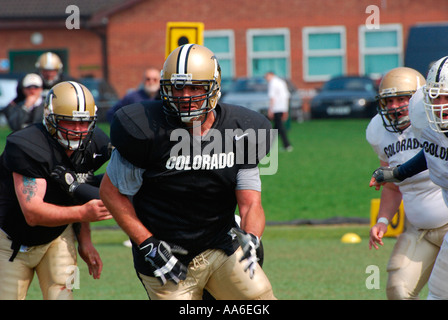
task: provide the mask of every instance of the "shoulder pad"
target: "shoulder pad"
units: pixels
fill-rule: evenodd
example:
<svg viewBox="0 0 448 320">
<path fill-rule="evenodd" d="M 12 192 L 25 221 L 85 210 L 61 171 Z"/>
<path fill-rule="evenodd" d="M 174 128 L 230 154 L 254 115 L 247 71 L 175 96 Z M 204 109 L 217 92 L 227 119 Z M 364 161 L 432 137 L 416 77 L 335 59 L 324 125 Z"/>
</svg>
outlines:
<svg viewBox="0 0 448 320">
<path fill-rule="evenodd" d="M 40 177 L 44 176 L 50 172 L 50 162 L 51 164 L 55 155 L 51 145 L 57 141 L 55 139 L 53 142 L 51 137 L 40 130 L 35 126 L 31 126 L 21 130 L 17 131 L 8 136 L 4 152 L 4 163 L 8 170 L 19 173 L 26 176 L 33 177 Z"/>
<path fill-rule="evenodd" d="M 154 125 L 159 122 L 157 118 L 161 118 L 160 114 L 163 114 L 160 101 L 148 103 L 138 103 L 126 106 L 120 109 L 116 112 L 110 127 L 110 136 L 112 145 L 118 150 L 121 156 L 134 165 L 139 167 L 144 168 L 150 153 L 154 132 Z"/>
<path fill-rule="evenodd" d="M 379 144 L 383 136 L 386 131 L 383 124 L 381 116 L 377 113 L 372 119 L 368 125 L 366 131 L 366 139 L 371 145 L 375 145 Z"/>
<path fill-rule="evenodd" d="M 422 131 L 427 127 L 429 127 L 429 124 L 427 118 L 423 101 L 423 91 L 420 87 L 414 94 L 411 98 L 409 102 L 409 115 L 413 130 L 417 138 L 420 139 Z"/>
</svg>

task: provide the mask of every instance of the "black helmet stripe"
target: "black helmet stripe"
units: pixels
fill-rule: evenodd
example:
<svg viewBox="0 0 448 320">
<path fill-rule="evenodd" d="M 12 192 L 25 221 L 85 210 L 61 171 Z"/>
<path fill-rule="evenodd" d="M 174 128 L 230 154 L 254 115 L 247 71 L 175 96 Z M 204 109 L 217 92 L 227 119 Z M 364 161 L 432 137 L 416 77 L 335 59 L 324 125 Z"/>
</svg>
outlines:
<svg viewBox="0 0 448 320">
<path fill-rule="evenodd" d="M 81 86 L 77 83 L 72 81 L 67 81 L 74 87 L 77 97 L 77 111 L 86 111 L 86 99 L 84 91 Z"/>
<path fill-rule="evenodd" d="M 443 59 L 443 60 L 440 64 L 436 74 L 435 82 L 439 82 L 440 80 L 440 74 L 443 67 L 448 58 L 448 56 Z"/>
<path fill-rule="evenodd" d="M 187 44 L 183 46 L 182 46 L 179 52 L 177 61 L 176 72 L 179 74 L 186 74 L 187 72 L 188 59 L 190 51 L 194 44 Z"/>
</svg>

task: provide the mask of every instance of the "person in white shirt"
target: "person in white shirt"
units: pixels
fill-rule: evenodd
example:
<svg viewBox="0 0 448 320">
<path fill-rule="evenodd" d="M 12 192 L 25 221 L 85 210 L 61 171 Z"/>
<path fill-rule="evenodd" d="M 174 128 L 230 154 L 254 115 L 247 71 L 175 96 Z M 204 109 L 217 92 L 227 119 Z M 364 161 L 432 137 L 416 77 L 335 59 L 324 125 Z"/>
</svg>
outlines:
<svg viewBox="0 0 448 320">
<path fill-rule="evenodd" d="M 444 203 L 441 188 L 431 181 L 429 170 L 424 170 L 418 174 L 401 182 L 390 182 L 383 185 L 377 224 L 371 228 L 370 233 L 369 248 L 378 249 L 383 243 L 382 239 L 387 229 L 388 221 L 392 220 L 402 200 L 407 220 L 406 230 L 398 238 L 389 261 L 387 269 L 389 275 L 386 289 L 388 299 L 417 299 L 421 290 L 430 277 L 433 266 L 442 245 L 443 239 L 448 230 L 448 209 Z M 422 147 L 413 129 L 414 124 L 409 115 L 409 102 L 412 95 L 419 87 L 425 84 L 425 79 L 420 73 L 410 68 L 400 67 L 391 70 L 384 77 L 379 88 L 379 113 L 371 121 L 367 128 L 366 138 L 378 155 L 382 167 L 397 166 L 412 158 L 421 151 Z M 378 191 L 381 186 L 375 186 Z"/>
<path fill-rule="evenodd" d="M 287 86 L 286 82 L 282 79 L 277 76 L 272 72 L 268 72 L 265 74 L 265 78 L 268 83 L 268 94 L 270 101 L 268 112 L 268 118 L 274 121 L 274 129 L 277 129 L 283 144 L 284 149 L 289 152 L 293 150 L 293 148 L 287 136 L 286 130 L 284 126 L 284 121 L 288 120 L 289 112 L 289 103 L 290 93 Z"/>
</svg>

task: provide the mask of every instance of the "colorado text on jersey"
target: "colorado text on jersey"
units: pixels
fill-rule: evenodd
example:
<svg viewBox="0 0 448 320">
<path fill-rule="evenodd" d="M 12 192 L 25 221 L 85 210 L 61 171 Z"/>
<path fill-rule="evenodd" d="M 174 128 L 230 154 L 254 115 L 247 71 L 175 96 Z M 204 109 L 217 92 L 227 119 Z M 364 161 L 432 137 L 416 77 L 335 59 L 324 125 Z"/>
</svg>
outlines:
<svg viewBox="0 0 448 320">
<path fill-rule="evenodd" d="M 397 141 L 396 143 L 393 143 L 384 148 L 384 152 L 387 157 L 388 158 L 389 158 L 398 153 L 401 152 L 414 149 L 418 149 L 422 147 L 419 141 L 415 138 L 409 138 L 401 141 Z"/>
<path fill-rule="evenodd" d="M 209 170 L 222 169 L 228 167 L 232 167 L 236 164 L 256 164 L 261 159 L 265 157 L 268 149 L 267 143 L 271 143 L 273 137 L 267 137 L 268 133 L 266 129 L 248 129 L 244 131 L 240 129 L 226 129 L 223 138 L 221 130 L 211 129 L 204 137 L 199 134 L 192 136 L 188 130 L 182 129 L 176 129 L 170 134 L 170 141 L 180 141 L 170 150 L 170 156 L 166 163 L 166 169 L 187 170 Z"/>
<path fill-rule="evenodd" d="M 427 142 L 429 141 L 424 141 L 422 145 L 425 152 L 426 153 L 436 158 L 440 158 L 440 159 L 448 161 L 448 149 L 445 147 L 439 146 L 438 144 Z"/>
</svg>

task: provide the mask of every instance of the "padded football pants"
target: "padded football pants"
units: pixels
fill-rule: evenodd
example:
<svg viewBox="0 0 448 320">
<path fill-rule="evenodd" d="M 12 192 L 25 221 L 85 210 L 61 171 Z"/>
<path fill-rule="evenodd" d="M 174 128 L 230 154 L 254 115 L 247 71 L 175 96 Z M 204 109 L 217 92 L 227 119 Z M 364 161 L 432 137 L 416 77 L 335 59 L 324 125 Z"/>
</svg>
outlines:
<svg viewBox="0 0 448 320">
<path fill-rule="evenodd" d="M 388 265 L 387 270 L 389 274 L 387 285 L 387 298 L 393 300 L 414 299 L 418 299 L 419 293 L 430 277 L 433 267 L 443 242 L 443 239 L 448 230 L 448 224 L 436 229 L 419 230 L 407 223 L 406 231 L 399 236 L 392 252 Z"/>
<path fill-rule="evenodd" d="M 66 300 L 73 299 L 72 292 L 66 286 L 73 277 L 73 268 L 76 264 L 77 255 L 75 245 L 75 236 L 71 224 L 60 236 L 48 244 L 30 247 L 27 252 L 19 252 L 13 261 L 9 261 L 12 254 L 11 243 L 6 234 L 0 228 L 0 300 L 24 300 L 34 275 L 35 271 L 37 275 L 44 300 Z"/>
<path fill-rule="evenodd" d="M 151 300 L 167 299 L 168 300 L 198 300 L 202 299 L 204 287 L 217 299 L 232 300 L 253 300 L 257 299 L 264 300 L 275 299 L 270 282 L 261 267 L 257 264 L 253 280 L 249 276 L 249 271 L 244 272 L 245 261 L 239 262 L 243 254 L 240 247 L 233 255 L 227 256 L 222 250 L 207 250 L 195 257 L 188 267 L 187 278 L 177 285 L 169 280 L 163 287 L 157 278 L 138 274 Z"/>
<path fill-rule="evenodd" d="M 428 284 L 429 291 L 428 296 L 428 300 L 448 300 L 448 234 L 446 234 L 444 238 L 443 243 L 441 247 L 438 255 L 432 272 Z"/>
</svg>

